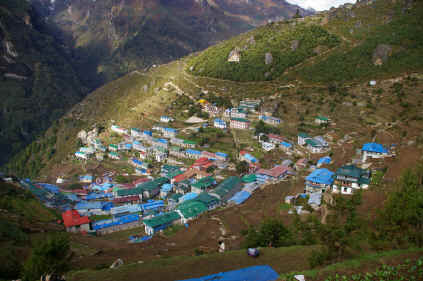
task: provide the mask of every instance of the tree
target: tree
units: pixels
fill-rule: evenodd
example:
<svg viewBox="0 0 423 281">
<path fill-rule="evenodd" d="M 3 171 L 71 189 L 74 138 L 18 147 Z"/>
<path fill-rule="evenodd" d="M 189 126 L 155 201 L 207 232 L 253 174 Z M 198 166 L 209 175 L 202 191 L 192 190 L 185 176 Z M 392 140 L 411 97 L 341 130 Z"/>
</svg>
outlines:
<svg viewBox="0 0 423 281">
<path fill-rule="evenodd" d="M 292 238 L 292 235 L 289 229 L 284 226 L 282 222 L 278 220 L 273 218 L 269 218 L 262 222 L 260 226 L 259 230 L 257 230 L 253 227 L 251 227 L 244 233 L 246 237 L 244 242 L 244 246 L 249 248 L 254 247 L 280 247 L 292 245 L 295 243 Z"/>
<path fill-rule="evenodd" d="M 238 162 L 236 166 L 236 169 L 239 174 L 243 174 L 248 172 L 249 168 L 249 164 L 245 161 L 240 161 L 242 162 Z"/>
<path fill-rule="evenodd" d="M 24 264 L 23 277 L 23 281 L 30 281 L 39 280 L 42 275 L 49 274 L 61 275 L 69 269 L 69 261 L 70 247 L 69 238 L 65 235 L 61 235 L 57 234 L 49 237 L 45 240 L 42 241 L 34 247 L 29 258 Z"/>
</svg>

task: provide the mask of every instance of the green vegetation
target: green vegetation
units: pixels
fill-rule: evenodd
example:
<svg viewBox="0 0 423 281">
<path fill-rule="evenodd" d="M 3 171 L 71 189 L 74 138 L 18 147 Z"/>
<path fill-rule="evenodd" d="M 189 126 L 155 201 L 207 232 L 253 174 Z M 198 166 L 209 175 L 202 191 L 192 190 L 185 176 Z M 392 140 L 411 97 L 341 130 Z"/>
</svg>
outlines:
<svg viewBox="0 0 423 281">
<path fill-rule="evenodd" d="M 362 41 L 350 48 L 345 48 L 335 51 L 328 56 L 314 64 L 303 68 L 299 72 L 302 77 L 307 80 L 313 82 L 320 82 L 327 83 L 335 81 L 342 82 L 380 77 L 401 73 L 405 71 L 415 71 L 423 69 L 423 62 L 420 55 L 423 51 L 423 26 L 420 24 L 423 19 L 423 4 L 417 1 L 410 10 L 404 11 L 404 4 L 401 0 L 393 9 L 392 21 L 386 24 L 378 24 L 363 36 Z M 373 60 L 373 54 L 379 44 L 385 44 L 390 45 L 392 49 L 392 53 L 381 66 L 374 65 Z M 390 5 L 385 1 L 377 1 L 381 5 Z M 379 14 L 378 9 L 374 9 L 375 16 Z M 340 23 L 341 26 L 346 23 Z"/>
<path fill-rule="evenodd" d="M 256 81 L 271 80 L 277 78 L 287 69 L 300 63 L 324 50 L 332 48 L 338 45 L 340 41 L 337 36 L 331 34 L 321 27 L 316 25 L 307 25 L 300 23 L 292 27 L 290 23 L 284 22 L 268 25 L 210 48 L 189 61 L 189 66 L 193 69 L 192 73 L 198 75 L 236 81 Z M 236 48 L 240 50 L 241 58 L 239 63 L 227 61 L 230 52 Z M 272 63 L 265 64 L 265 54 L 270 52 L 272 56 Z M 295 40 L 298 40 L 298 46 L 294 49 L 292 45 Z"/>
<path fill-rule="evenodd" d="M 48 274 L 60 276 L 69 269 L 69 263 L 68 259 L 70 254 L 70 247 L 69 238 L 65 235 L 58 235 L 51 236 L 43 240 L 36 244 L 31 253 L 31 255 L 25 263 L 23 273 L 23 281 L 30 281 L 39 280 L 41 276 Z"/>
</svg>

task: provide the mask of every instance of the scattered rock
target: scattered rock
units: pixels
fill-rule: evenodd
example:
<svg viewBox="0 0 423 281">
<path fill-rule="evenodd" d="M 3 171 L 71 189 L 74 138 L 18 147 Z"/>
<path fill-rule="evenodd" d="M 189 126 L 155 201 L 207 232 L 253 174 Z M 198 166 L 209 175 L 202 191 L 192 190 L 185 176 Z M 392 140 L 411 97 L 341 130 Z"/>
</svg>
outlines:
<svg viewBox="0 0 423 281">
<path fill-rule="evenodd" d="M 299 40 L 295 40 L 291 41 L 291 49 L 292 51 L 296 51 L 299 46 L 300 42 Z"/>
<path fill-rule="evenodd" d="M 379 44 L 374 51 L 372 57 L 373 64 L 376 66 L 380 66 L 384 64 L 392 54 L 392 48 L 390 45 L 384 44 Z"/>
<path fill-rule="evenodd" d="M 273 57 L 271 53 L 269 52 L 268 51 L 265 55 L 265 64 L 267 65 L 272 64 L 273 60 Z"/>
<path fill-rule="evenodd" d="M 124 263 L 122 259 L 118 258 L 110 267 L 110 269 L 115 269 L 123 265 Z"/>
</svg>

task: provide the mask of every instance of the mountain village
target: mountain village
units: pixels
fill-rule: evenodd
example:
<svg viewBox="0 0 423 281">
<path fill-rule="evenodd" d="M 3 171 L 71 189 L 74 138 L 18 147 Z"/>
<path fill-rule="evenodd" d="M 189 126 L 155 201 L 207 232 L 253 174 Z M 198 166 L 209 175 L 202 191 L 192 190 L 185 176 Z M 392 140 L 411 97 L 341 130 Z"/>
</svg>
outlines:
<svg viewBox="0 0 423 281">
<path fill-rule="evenodd" d="M 223 208 L 241 204 L 253 195 L 257 189 L 264 189 L 267 185 L 289 180 L 304 175 L 304 193 L 289 195 L 283 200 L 292 207 L 290 213 L 304 214 L 314 210 L 319 210 L 324 200 L 324 194 L 337 193 L 349 196 L 358 190 L 369 188 L 373 175 L 381 172 L 376 169 L 370 169 L 373 159 L 381 160 L 395 155 L 395 145 L 388 148 L 381 144 L 372 142 L 363 144 L 357 159 L 345 160 L 345 164 L 332 172 L 324 166 L 331 164 L 331 141 L 325 140 L 331 136 L 312 136 L 299 132 L 296 140 L 288 139 L 280 135 L 259 133 L 253 137 L 258 149 L 267 152 L 278 149 L 287 156 L 267 169 L 262 167 L 252 148 L 239 150 L 235 160 L 228 151 L 207 151 L 207 142 L 201 146 L 194 141 L 178 137 L 180 130 L 170 126 L 176 120 L 169 116 L 161 116 L 159 122 L 150 129 L 124 128 L 116 124 L 111 125 L 108 132 L 109 138 L 100 139 L 96 130 L 88 132 L 82 131 L 78 135 L 82 145 L 74 154 L 74 159 L 82 165 L 87 161 L 109 161 L 125 165 L 132 170 L 133 174 L 119 175 L 113 170 L 100 175 L 86 174 L 80 175 L 79 181 L 82 188 L 68 190 L 60 187 L 66 182 L 66 177 L 57 178 L 56 185 L 24 181 L 20 182 L 48 205 L 55 205 L 63 210 L 62 217 L 67 231 L 72 232 L 91 233 L 99 235 L 140 227 L 145 229 L 144 233 L 130 238 L 130 242 L 142 242 L 149 239 L 156 233 L 177 224 L 189 227 L 189 223 L 203 213 L 218 208 Z M 283 121 L 265 112 L 259 111 L 261 104 L 260 100 L 242 100 L 237 108 L 222 109 L 201 98 L 198 102 L 211 119 L 206 120 L 193 116 L 188 121 L 195 124 L 189 128 L 194 131 L 206 130 L 210 127 L 221 131 L 236 130 L 254 130 L 253 123 L 261 122 L 271 126 L 279 126 Z M 322 128 L 330 126 L 330 118 L 318 115 L 313 122 Z M 123 183 L 118 180 L 124 176 L 135 176 L 133 181 Z M 311 161 L 311 155 L 318 155 L 318 161 Z M 121 140 L 112 144 L 109 139 Z M 220 250 L 224 251 L 224 243 Z"/>
</svg>

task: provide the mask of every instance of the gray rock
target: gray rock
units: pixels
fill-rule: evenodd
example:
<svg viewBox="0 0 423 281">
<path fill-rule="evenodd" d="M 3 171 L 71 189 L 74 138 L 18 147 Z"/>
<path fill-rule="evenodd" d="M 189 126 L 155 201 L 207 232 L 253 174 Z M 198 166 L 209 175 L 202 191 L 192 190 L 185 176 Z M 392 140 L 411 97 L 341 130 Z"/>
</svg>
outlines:
<svg viewBox="0 0 423 281">
<path fill-rule="evenodd" d="M 272 54 L 269 52 L 265 54 L 265 64 L 267 65 L 272 64 L 273 60 L 273 58 Z"/>
<path fill-rule="evenodd" d="M 380 66 L 384 64 L 392 54 L 392 48 L 390 45 L 384 44 L 379 44 L 374 51 L 372 57 L 372 61 L 375 66 Z"/>
<path fill-rule="evenodd" d="M 239 62 L 241 58 L 240 48 L 236 47 L 229 53 L 227 61 L 230 62 Z"/>
<path fill-rule="evenodd" d="M 115 269 L 123 265 L 124 263 L 122 259 L 118 258 L 110 267 L 110 269 Z"/>
<path fill-rule="evenodd" d="M 291 49 L 292 51 L 296 51 L 299 46 L 300 42 L 299 40 L 295 40 L 291 41 Z"/>
</svg>

